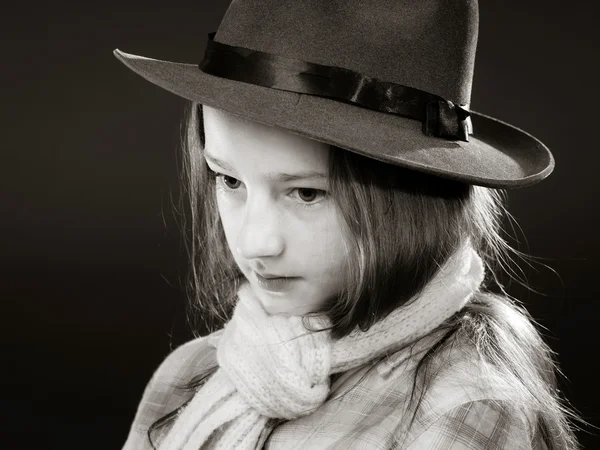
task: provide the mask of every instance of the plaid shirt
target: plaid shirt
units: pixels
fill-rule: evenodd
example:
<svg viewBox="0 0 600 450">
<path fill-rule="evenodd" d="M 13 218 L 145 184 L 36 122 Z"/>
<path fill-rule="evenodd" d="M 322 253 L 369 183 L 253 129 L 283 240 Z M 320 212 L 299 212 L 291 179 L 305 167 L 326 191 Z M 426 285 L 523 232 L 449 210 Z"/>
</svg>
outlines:
<svg viewBox="0 0 600 450">
<path fill-rule="evenodd" d="M 278 424 L 270 434 L 263 433 L 258 447 L 268 450 L 319 449 L 475 450 L 524 449 L 545 450 L 546 446 L 539 442 L 531 443 L 532 431 L 528 424 L 534 423 L 528 413 L 511 400 L 511 389 L 499 378 L 482 374 L 475 359 L 469 358 L 468 346 L 459 346 L 446 351 L 448 359 L 437 357 L 441 371 L 426 392 L 410 426 L 405 419 L 414 417 L 406 412 L 406 404 L 411 392 L 414 370 L 419 358 L 435 341 L 434 337 L 421 340 L 414 351 L 403 350 L 388 356 L 379 362 L 344 373 L 332 384 L 330 394 L 325 403 L 310 415 Z M 189 342 L 172 352 L 155 373 L 143 395 L 124 450 L 151 449 L 147 436 L 148 427 L 155 421 L 183 404 L 193 394 L 178 387 L 210 365 L 216 365 L 216 353 L 204 337 Z M 156 444 L 170 428 L 167 424 L 152 435 Z"/>
</svg>

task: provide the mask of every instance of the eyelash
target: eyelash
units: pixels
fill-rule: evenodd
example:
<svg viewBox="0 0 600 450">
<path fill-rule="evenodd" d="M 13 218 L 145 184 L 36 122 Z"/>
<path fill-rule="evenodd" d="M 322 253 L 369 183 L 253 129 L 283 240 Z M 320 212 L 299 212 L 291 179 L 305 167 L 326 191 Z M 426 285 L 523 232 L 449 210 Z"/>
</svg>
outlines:
<svg viewBox="0 0 600 450">
<path fill-rule="evenodd" d="M 210 176 L 216 180 L 214 181 L 218 184 L 216 188 L 222 189 L 228 193 L 234 193 L 238 189 L 233 189 L 229 187 L 224 183 L 223 178 L 226 177 L 238 180 L 233 177 L 230 177 L 221 173 L 213 171 L 208 165 L 206 165 L 207 171 Z M 301 189 L 305 189 L 309 190 L 314 191 L 323 198 L 327 196 L 327 192 L 323 190 L 310 188 L 294 188 L 293 191 L 297 191 Z M 310 208 L 316 206 L 323 200 L 309 203 L 305 202 L 304 203 L 301 199 L 299 203 L 301 207 Z"/>
</svg>

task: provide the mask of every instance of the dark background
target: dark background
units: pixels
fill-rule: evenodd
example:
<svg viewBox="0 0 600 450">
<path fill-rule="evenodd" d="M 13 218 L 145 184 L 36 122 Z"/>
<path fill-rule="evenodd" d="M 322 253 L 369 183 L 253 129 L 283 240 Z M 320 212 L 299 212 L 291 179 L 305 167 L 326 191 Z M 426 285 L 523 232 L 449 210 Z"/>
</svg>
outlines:
<svg viewBox="0 0 600 450">
<path fill-rule="evenodd" d="M 178 199 L 178 158 L 181 118 L 186 102 L 154 86 L 129 71 L 111 55 L 114 48 L 161 59 L 186 62 L 199 62 L 208 32 L 216 30 L 229 1 L 164 2 L 160 7 L 105 1 L 96 6 L 53 3 L 39 6 L 29 3 L 4 11 L 2 66 L 2 154 L 0 168 L 0 296 L 3 308 L 1 429 L 4 443 L 24 448 L 41 443 L 50 448 L 121 448 L 146 382 L 170 349 L 191 337 L 185 327 L 183 291 L 180 284 L 187 264 L 172 206 Z M 518 249 L 545 259 L 533 269 L 522 265 L 529 282 L 539 295 L 512 284 L 509 292 L 523 300 L 542 325 L 568 379 L 561 387 L 587 420 L 599 425 L 599 396 L 594 367 L 599 354 L 598 229 L 597 199 L 600 192 L 597 169 L 600 160 L 597 138 L 598 71 L 593 65 L 600 49 L 592 3 L 575 2 L 573 7 L 545 0 L 506 0 L 499 2 L 482 2 L 479 44 L 471 107 L 526 129 L 546 143 L 556 156 L 556 170 L 548 179 L 532 187 L 509 192 L 508 208 L 520 225 Z M 598 438 L 587 433 L 579 433 L 585 448 L 600 448 Z"/>
</svg>

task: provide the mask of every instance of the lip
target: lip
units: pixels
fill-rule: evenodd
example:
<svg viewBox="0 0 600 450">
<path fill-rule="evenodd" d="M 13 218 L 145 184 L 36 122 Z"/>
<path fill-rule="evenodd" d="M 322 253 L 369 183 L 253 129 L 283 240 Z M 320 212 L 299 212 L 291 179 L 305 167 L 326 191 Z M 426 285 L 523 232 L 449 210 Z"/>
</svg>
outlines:
<svg viewBox="0 0 600 450">
<path fill-rule="evenodd" d="M 270 292 L 277 293 L 283 293 L 288 291 L 292 289 L 293 285 L 301 278 L 297 277 L 280 277 L 270 274 L 262 276 L 255 272 L 257 282 L 260 287 L 265 290 Z"/>
</svg>

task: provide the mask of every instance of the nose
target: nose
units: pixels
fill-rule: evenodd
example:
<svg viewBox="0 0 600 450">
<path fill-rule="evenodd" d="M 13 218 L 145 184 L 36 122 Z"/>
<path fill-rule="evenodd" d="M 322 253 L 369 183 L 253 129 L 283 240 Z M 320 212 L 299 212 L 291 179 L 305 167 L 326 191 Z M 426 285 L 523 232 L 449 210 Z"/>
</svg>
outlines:
<svg viewBox="0 0 600 450">
<path fill-rule="evenodd" d="M 247 201 L 242 222 L 236 244 L 236 249 L 241 256 L 247 260 L 260 260 L 264 258 L 276 257 L 283 253 L 285 246 L 282 230 L 281 214 L 277 210 L 277 208 L 264 198 L 258 199 L 251 201 Z"/>
</svg>

